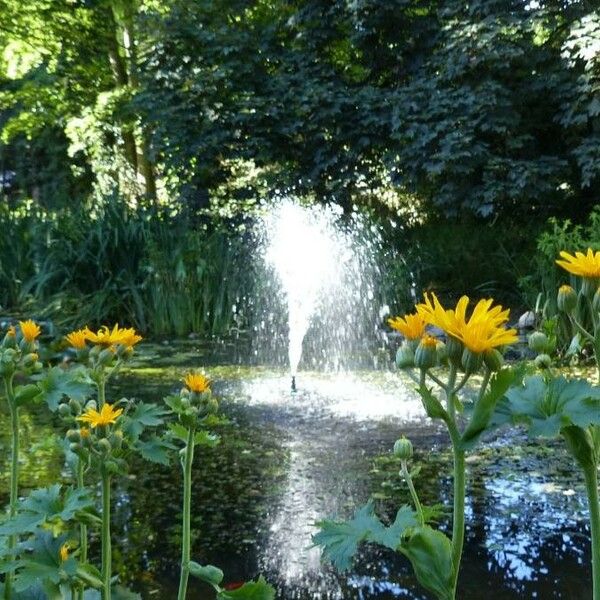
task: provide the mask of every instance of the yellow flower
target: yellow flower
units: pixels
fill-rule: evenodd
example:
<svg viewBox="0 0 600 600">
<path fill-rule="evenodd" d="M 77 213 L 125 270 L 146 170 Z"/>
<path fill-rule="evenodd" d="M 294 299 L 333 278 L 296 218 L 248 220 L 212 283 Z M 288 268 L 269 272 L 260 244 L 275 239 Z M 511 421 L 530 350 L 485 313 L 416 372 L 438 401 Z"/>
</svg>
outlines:
<svg viewBox="0 0 600 600">
<path fill-rule="evenodd" d="M 433 349 L 437 348 L 438 343 L 438 339 L 434 336 L 428 334 L 424 334 L 420 341 L 421 345 L 426 348 L 433 348 Z"/>
<path fill-rule="evenodd" d="M 559 293 L 565 294 L 569 294 L 573 292 L 574 292 L 574 290 L 571 285 L 566 284 L 559 286 Z"/>
<path fill-rule="evenodd" d="M 40 327 L 35 322 L 31 320 L 21 321 L 19 323 L 22 335 L 24 339 L 28 342 L 33 342 L 40 335 L 41 331 Z"/>
<path fill-rule="evenodd" d="M 8 327 L 7 334 L 10 337 L 15 337 L 16 335 L 16 330 L 13 324 Z"/>
<path fill-rule="evenodd" d="M 94 409 L 90 409 L 76 419 L 80 421 L 87 423 L 93 428 L 99 426 L 103 426 L 115 423 L 117 418 L 121 415 L 124 409 L 114 409 L 112 405 L 105 403 L 100 412 Z"/>
<path fill-rule="evenodd" d="M 189 373 L 184 380 L 185 385 L 189 388 L 189 390 L 194 392 L 201 393 L 206 391 L 210 391 L 210 382 L 205 376 L 201 374 Z"/>
<path fill-rule="evenodd" d="M 94 344 L 106 347 L 111 347 L 120 344 L 127 347 L 131 347 L 138 343 L 143 338 L 137 334 L 133 328 L 120 328 L 117 323 L 111 331 L 107 326 L 103 326 L 95 333 L 88 328 L 84 329 L 85 338 Z"/>
<path fill-rule="evenodd" d="M 470 299 L 466 296 L 461 297 L 457 304 L 455 309 L 445 309 L 432 292 L 432 301 L 426 293 L 425 303 L 417 305 L 417 312 L 422 315 L 426 322 L 441 328 L 450 336 L 460 341 L 473 352 L 480 353 L 493 348 L 510 344 L 517 341 L 517 332 L 513 329 L 507 329 L 503 326 L 509 319 L 509 309 L 503 310 L 500 305 L 492 306 L 494 300 L 490 299 L 481 300 L 477 303 L 470 317 L 467 320 L 466 313 Z"/>
<path fill-rule="evenodd" d="M 578 276 L 589 278 L 600 278 L 600 251 L 593 252 L 591 248 L 588 248 L 587 253 L 576 252 L 574 256 L 565 251 L 559 252 L 563 260 L 556 260 L 556 263 L 569 272 Z"/>
<path fill-rule="evenodd" d="M 86 427 L 82 427 L 79 431 L 81 438 L 88 438 L 90 435 L 90 429 Z"/>
<path fill-rule="evenodd" d="M 77 349 L 84 349 L 86 346 L 86 342 L 87 336 L 86 329 L 79 329 L 81 330 L 74 331 L 70 333 L 65 337 L 69 345 Z"/>
<path fill-rule="evenodd" d="M 409 340 L 415 340 L 421 338 L 425 330 L 426 323 L 420 314 L 416 313 L 417 314 L 408 314 L 403 317 L 396 317 L 388 319 L 388 324 L 394 329 L 400 332 Z"/>
<path fill-rule="evenodd" d="M 66 542 L 60 547 L 59 552 L 59 554 L 61 562 L 65 562 L 68 558 L 69 554 L 69 544 L 70 543 Z"/>
</svg>

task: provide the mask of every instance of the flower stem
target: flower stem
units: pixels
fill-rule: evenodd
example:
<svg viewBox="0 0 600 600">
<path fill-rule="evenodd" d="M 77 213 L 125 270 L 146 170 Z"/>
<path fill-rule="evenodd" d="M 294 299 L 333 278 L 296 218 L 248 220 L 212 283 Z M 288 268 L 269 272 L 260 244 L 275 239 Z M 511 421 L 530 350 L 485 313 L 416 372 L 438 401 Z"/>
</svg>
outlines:
<svg viewBox="0 0 600 600">
<path fill-rule="evenodd" d="M 584 469 L 585 480 L 589 506 L 592 553 L 593 600 L 600 600 L 600 501 L 598 487 L 598 478 L 597 467 L 594 463 Z"/>
<path fill-rule="evenodd" d="M 102 529 L 101 533 L 102 547 L 102 573 L 103 589 L 102 600 L 111 600 L 111 564 L 112 559 L 111 552 L 110 510 L 111 486 L 110 474 L 107 471 L 104 465 L 102 467 Z"/>
<path fill-rule="evenodd" d="M 408 469 L 406 460 L 401 460 L 401 473 L 405 480 L 409 489 L 413 502 L 419 518 L 419 522 L 422 527 L 425 524 L 424 517 L 422 506 L 420 502 L 412 481 L 412 478 Z"/>
<path fill-rule="evenodd" d="M 457 585 L 464 542 L 465 524 L 465 519 L 464 515 L 465 507 L 465 453 L 457 443 L 453 443 L 454 475 L 453 519 L 452 540 L 452 558 L 455 571 L 454 588 L 455 594 Z"/>
<path fill-rule="evenodd" d="M 102 372 L 99 377 L 97 384 L 98 392 L 98 408 L 100 409 L 104 406 L 105 402 L 105 376 L 103 372 Z"/>
<path fill-rule="evenodd" d="M 191 484 L 192 466 L 194 454 L 194 429 L 189 429 L 183 466 L 183 509 L 181 569 L 179 590 L 178 595 L 178 600 L 185 600 L 187 591 L 191 546 L 191 533 L 190 529 L 191 507 Z"/>
<path fill-rule="evenodd" d="M 11 418 L 11 467 L 10 494 L 9 515 L 11 518 L 15 516 L 17 508 L 18 497 L 19 463 L 20 430 L 19 415 L 19 409 L 16 402 L 13 387 L 13 375 L 5 377 L 5 390 Z M 12 589 L 13 585 L 14 571 L 11 570 L 6 573 L 5 582 L 5 591 L 4 596 L 6 600 L 12 599 Z M 15 549 L 17 541 L 17 534 L 11 534 L 8 540 L 8 549 L 10 554 Z"/>
<path fill-rule="evenodd" d="M 79 561 L 82 563 L 87 563 L 88 544 L 87 533 L 87 525 L 83 523 L 80 523 L 80 554 Z M 78 457 L 77 468 L 77 488 L 81 491 L 84 487 L 84 464 L 82 459 Z M 77 593 L 78 600 L 83 600 L 84 590 L 83 586 L 79 586 Z"/>
</svg>

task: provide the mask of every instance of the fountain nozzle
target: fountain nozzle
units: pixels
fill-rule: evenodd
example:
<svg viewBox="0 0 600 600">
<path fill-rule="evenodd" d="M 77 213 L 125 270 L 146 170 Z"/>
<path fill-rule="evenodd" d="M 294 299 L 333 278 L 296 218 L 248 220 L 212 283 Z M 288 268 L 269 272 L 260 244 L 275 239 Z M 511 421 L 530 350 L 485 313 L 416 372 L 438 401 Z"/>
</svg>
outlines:
<svg viewBox="0 0 600 600">
<path fill-rule="evenodd" d="M 296 392 L 297 391 L 296 382 L 296 377 L 294 376 L 292 376 L 291 385 L 291 390 L 292 392 Z"/>
</svg>

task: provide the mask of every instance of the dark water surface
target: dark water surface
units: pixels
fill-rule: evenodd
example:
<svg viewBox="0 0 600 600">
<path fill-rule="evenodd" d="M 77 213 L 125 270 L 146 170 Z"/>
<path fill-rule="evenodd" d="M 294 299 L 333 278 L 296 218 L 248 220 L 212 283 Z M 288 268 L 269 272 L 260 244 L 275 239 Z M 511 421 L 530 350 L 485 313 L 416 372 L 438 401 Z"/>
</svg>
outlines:
<svg viewBox="0 0 600 600">
<path fill-rule="evenodd" d="M 406 561 L 389 551 L 373 547 L 364 548 L 352 572 L 340 574 L 320 562 L 319 551 L 310 547 L 314 521 L 324 517 L 346 517 L 371 497 L 376 498 L 379 515 L 391 517 L 408 498 L 390 449 L 401 433 L 411 438 L 415 447 L 415 459 L 423 468 L 415 484 L 424 502 L 451 505 L 451 463 L 445 431 L 425 418 L 409 382 L 388 371 L 364 371 L 341 375 L 300 373 L 296 395 L 289 391 L 289 377 L 283 371 L 223 364 L 232 354 L 231 348 L 205 348 L 193 341 L 180 345 L 147 345 L 142 359 L 113 383 L 111 393 L 158 401 L 177 387 L 187 367 L 206 367 L 229 424 L 219 427 L 223 442 L 217 448 L 198 452 L 194 470 L 193 495 L 193 560 L 220 566 L 232 584 L 262 574 L 277 587 L 280 599 L 429 599 L 416 584 Z M 543 446 L 529 443 L 520 432 L 503 432 L 488 439 L 468 460 L 467 534 L 458 597 L 464 600 L 534 598 L 591 599 L 590 547 L 586 503 L 581 475 L 559 442 Z M 129 476 L 115 484 L 114 562 L 123 579 L 148 598 L 176 598 L 180 538 L 181 470 L 177 460 L 168 468 L 135 460 Z M 42 410 L 24 418 L 23 490 L 45 485 L 66 474 L 52 442 L 52 424 Z M 1 483 L 3 496 L 7 490 L 8 436 L 5 417 L 0 437 L 4 459 Z M 214 596 L 203 586 L 191 581 L 189 599 L 208 600 Z M 99 550 L 95 539 L 91 552 Z"/>
</svg>

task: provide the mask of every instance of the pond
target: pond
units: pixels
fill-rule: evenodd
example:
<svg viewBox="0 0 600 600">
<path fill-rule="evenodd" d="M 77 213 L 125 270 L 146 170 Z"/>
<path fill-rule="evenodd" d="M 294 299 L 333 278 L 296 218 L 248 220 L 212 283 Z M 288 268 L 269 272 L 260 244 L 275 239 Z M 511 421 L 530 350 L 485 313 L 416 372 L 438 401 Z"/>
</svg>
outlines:
<svg viewBox="0 0 600 600">
<path fill-rule="evenodd" d="M 364 547 L 352 571 L 341 574 L 321 562 L 318 549 L 310 547 L 315 521 L 325 517 L 346 517 L 372 497 L 381 516 L 391 517 L 408 498 L 391 451 L 394 441 L 404 433 L 415 445 L 415 461 L 423 467 L 415 483 L 426 503 L 451 504 L 450 456 L 445 431 L 426 418 L 410 381 L 389 370 L 362 370 L 339 374 L 299 372 L 297 393 L 290 392 L 290 376 L 283 370 L 238 364 L 234 348 L 188 340 L 179 344 L 143 344 L 138 360 L 119 375 L 108 393 L 156 401 L 177 388 L 185 370 L 205 366 L 229 423 L 218 427 L 223 442 L 216 448 L 198 452 L 194 469 L 192 515 L 194 561 L 221 566 L 231 584 L 264 574 L 284 600 L 334 599 L 425 599 L 429 597 L 416 585 L 408 563 L 391 552 L 372 547 Z M 582 477 L 558 442 L 543 446 L 529 443 L 523 434 L 514 431 L 494 434 L 468 458 L 467 535 L 458 596 L 464 600 L 534 598 L 591 599 L 590 544 Z M 114 486 L 114 570 L 146 599 L 176 597 L 180 540 L 181 468 L 175 459 L 169 468 L 140 461 L 133 462 L 129 475 Z M 24 417 L 23 492 L 66 476 L 59 452 L 54 448 L 52 421 L 42 409 Z M 0 441 L 3 447 L 2 502 L 7 498 L 8 434 L 4 417 Z M 188 597 L 203 600 L 213 598 L 207 587 L 192 581 Z M 98 539 L 92 539 L 92 552 L 98 554 Z"/>
</svg>

